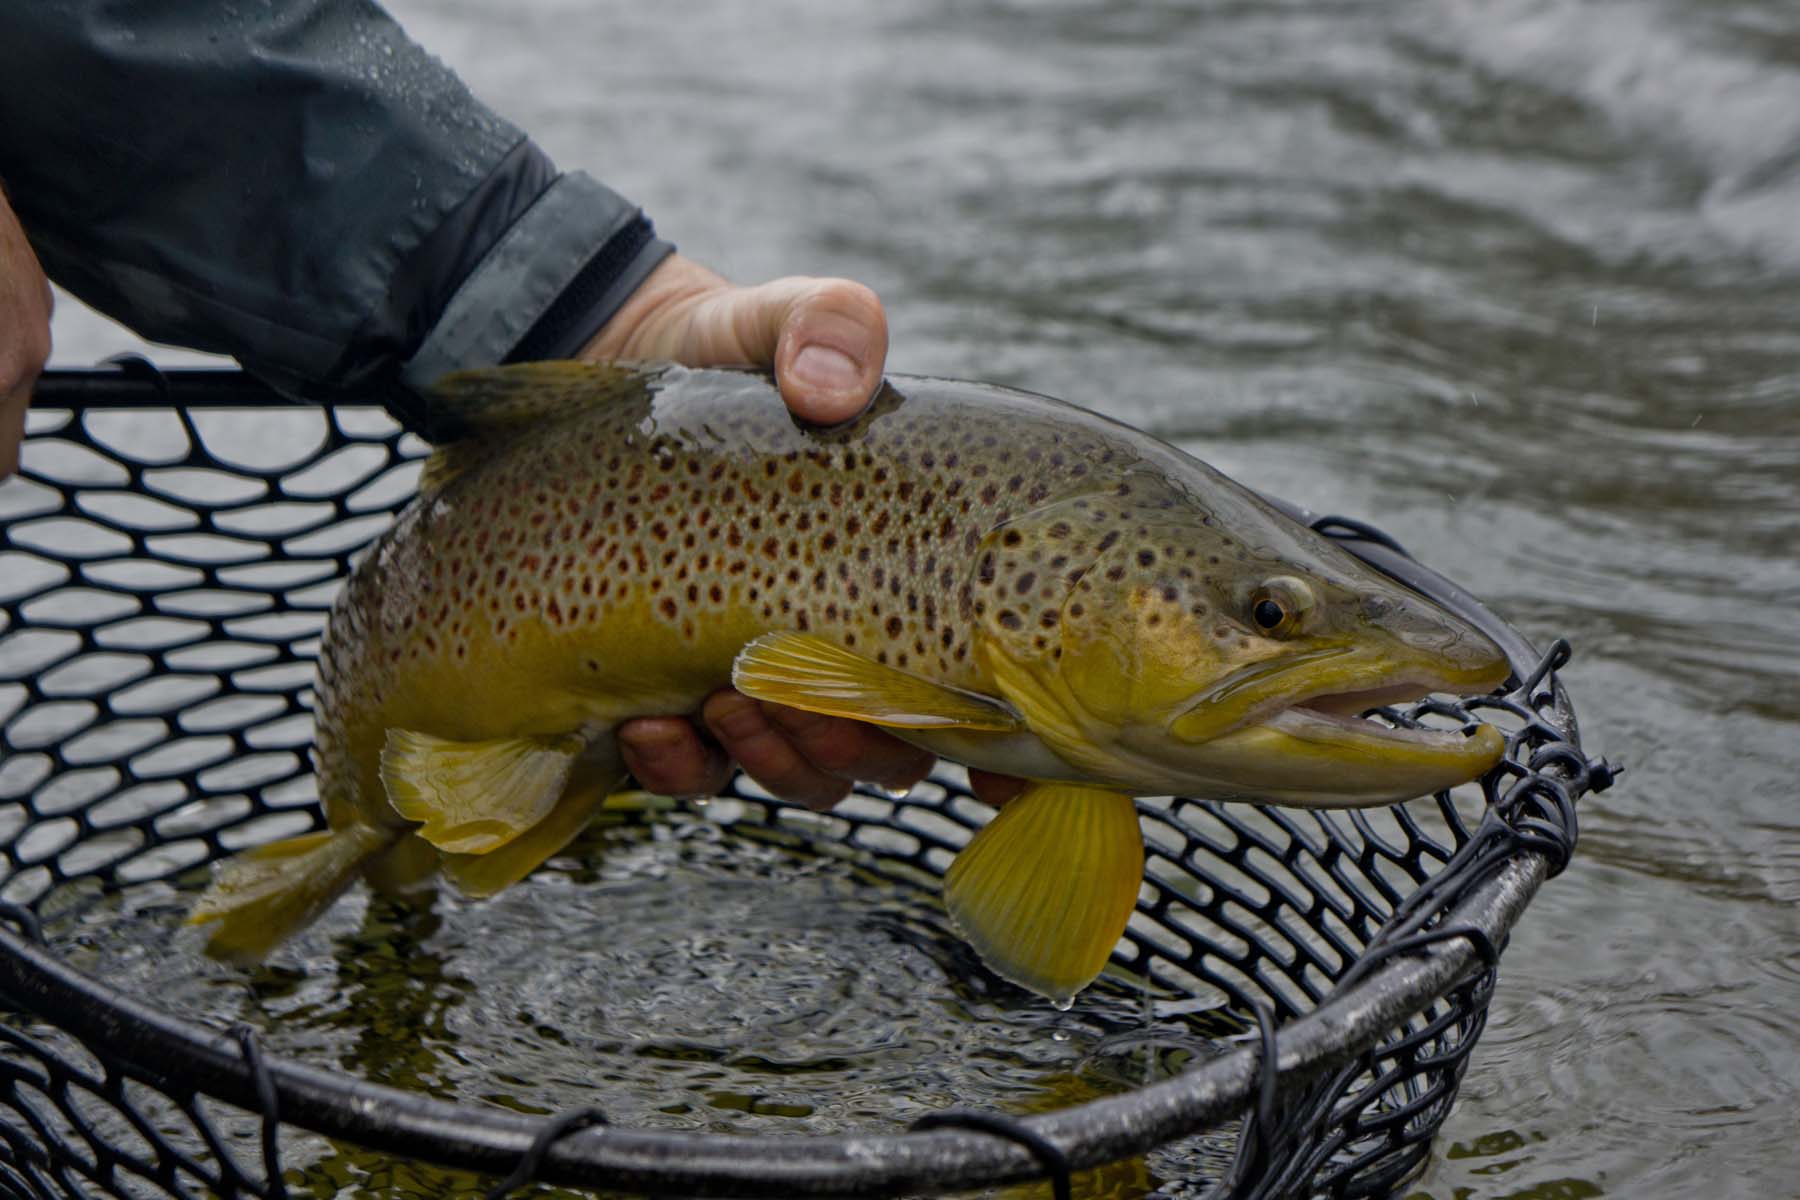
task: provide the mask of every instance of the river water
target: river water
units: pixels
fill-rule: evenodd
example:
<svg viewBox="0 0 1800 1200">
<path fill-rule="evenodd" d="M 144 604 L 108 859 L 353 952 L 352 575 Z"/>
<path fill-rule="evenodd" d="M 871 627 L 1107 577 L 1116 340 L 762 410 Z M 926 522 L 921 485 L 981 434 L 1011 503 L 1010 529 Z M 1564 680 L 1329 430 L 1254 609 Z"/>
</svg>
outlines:
<svg viewBox="0 0 1800 1200">
<path fill-rule="evenodd" d="M 845 274 L 873 285 L 888 304 L 894 369 L 980 378 L 1046 391 L 1150 428 L 1251 484 L 1310 506 L 1372 518 L 1541 642 L 1567 635 L 1577 653 L 1568 672 L 1590 747 L 1629 767 L 1618 787 L 1585 803 L 1577 860 L 1537 897 L 1507 951 L 1491 1022 L 1417 1195 L 1439 1200 L 1514 1197 L 1800 1196 L 1800 801 L 1800 141 L 1800 8 L 1767 0 L 1450 0 L 1277 3 L 689 3 L 673 6 L 406 0 L 395 7 L 411 31 L 568 167 L 584 167 L 640 203 L 685 253 L 745 282 L 787 273 Z M 81 365 L 129 340 L 66 302 L 58 319 L 59 362 Z"/>
</svg>

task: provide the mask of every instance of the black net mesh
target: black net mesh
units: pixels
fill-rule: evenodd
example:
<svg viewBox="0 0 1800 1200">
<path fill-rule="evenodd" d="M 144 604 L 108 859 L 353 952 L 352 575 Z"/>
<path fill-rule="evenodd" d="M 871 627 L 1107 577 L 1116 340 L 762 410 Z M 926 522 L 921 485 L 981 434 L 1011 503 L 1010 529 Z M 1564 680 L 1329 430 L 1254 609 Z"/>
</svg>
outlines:
<svg viewBox="0 0 1800 1200">
<path fill-rule="evenodd" d="M 702 1135 L 628 1133 L 576 1119 L 561 1127 L 472 1105 L 447 1105 L 307 1069 L 262 1052 L 253 1034 L 206 1028 L 71 968 L 39 931 L 107 895 L 178 877 L 238 849 L 322 825 L 307 763 L 310 670 L 331 598 L 357 553 L 410 497 L 424 447 L 374 407 L 246 409 L 262 395 L 235 374 L 69 375 L 41 389 L 20 476 L 0 488 L 0 978 L 15 1011 L 0 1020 L 0 1187 L 20 1196 L 282 1194 L 281 1147 L 313 1130 L 393 1154 L 395 1180 L 416 1160 L 503 1176 L 531 1149 L 527 1176 L 669 1194 L 892 1194 L 1066 1173 L 1202 1127 L 1245 1119 L 1229 1164 L 1199 1163 L 1168 1195 L 1384 1195 L 1415 1170 L 1448 1110 L 1485 1020 L 1499 942 L 1538 882 L 1563 864 L 1574 842 L 1574 799 L 1610 776 L 1582 758 L 1555 671 L 1567 648 L 1521 663 L 1515 691 L 1460 707 L 1434 701 L 1384 718 L 1456 727 L 1478 715 L 1510 732 L 1509 758 L 1477 787 L 1389 809 L 1344 813 L 1288 812 L 1176 800 L 1141 805 L 1149 855 L 1144 892 L 1113 967 L 1161 994 L 1228 1006 L 1262 1035 L 1161 1091 L 990 1128 L 903 1133 L 848 1155 L 840 1138 L 796 1142 L 770 1157 Z M 731 823 L 809 844 L 848 848 L 900 886 L 929 886 L 985 814 L 951 769 L 899 800 L 871 793 L 827 818 L 770 802 L 740 780 Z M 1336 531 L 1376 547 L 1374 531 L 1339 521 Z"/>
</svg>

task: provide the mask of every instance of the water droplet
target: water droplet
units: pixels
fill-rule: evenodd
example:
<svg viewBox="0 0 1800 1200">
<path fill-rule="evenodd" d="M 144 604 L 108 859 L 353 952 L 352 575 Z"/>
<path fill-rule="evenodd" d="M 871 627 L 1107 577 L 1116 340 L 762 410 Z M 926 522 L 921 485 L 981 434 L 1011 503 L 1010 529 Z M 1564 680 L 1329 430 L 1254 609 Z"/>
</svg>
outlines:
<svg viewBox="0 0 1800 1200">
<path fill-rule="evenodd" d="M 1074 1007 L 1074 998 L 1072 997 L 1058 998 L 1051 1001 L 1053 1007 L 1060 1012 L 1068 1012 Z"/>
<path fill-rule="evenodd" d="M 1059 1042 L 1068 1042 L 1072 1036 L 1066 1031 L 1058 1029 L 1052 1032 L 1051 1037 L 1052 1041 Z M 1057 1008 L 1063 1008 L 1063 1004 L 1058 1003 Z"/>
<path fill-rule="evenodd" d="M 881 795 L 888 800 L 895 802 L 903 801 L 909 797 L 912 790 L 910 786 L 902 788 L 892 788 L 877 784 L 870 785 Z"/>
</svg>

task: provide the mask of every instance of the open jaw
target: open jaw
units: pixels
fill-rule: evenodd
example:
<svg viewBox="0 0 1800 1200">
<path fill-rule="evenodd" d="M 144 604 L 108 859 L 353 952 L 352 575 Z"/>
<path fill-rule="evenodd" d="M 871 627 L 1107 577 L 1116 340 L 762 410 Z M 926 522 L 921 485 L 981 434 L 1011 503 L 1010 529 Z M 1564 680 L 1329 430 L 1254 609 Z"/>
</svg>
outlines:
<svg viewBox="0 0 1800 1200">
<path fill-rule="evenodd" d="M 1360 716 L 1300 704 L 1280 711 L 1263 722 L 1262 726 L 1306 742 L 1362 743 L 1372 750 L 1388 747 L 1428 752 L 1435 751 L 1459 757 L 1467 750 L 1472 737 L 1461 730 L 1389 726 Z M 1483 724 L 1479 729 L 1492 728 Z"/>
<path fill-rule="evenodd" d="M 1298 699 L 1264 719 L 1262 725 L 1305 741 L 1358 742 L 1429 751 L 1435 750 L 1459 756 L 1467 751 L 1470 737 L 1461 730 L 1397 727 L 1367 719 L 1362 714 L 1377 708 L 1409 703 L 1446 689 L 1440 681 L 1414 677 L 1348 691 L 1322 693 Z"/>
<path fill-rule="evenodd" d="M 1307 807 L 1356 807 L 1397 802 L 1452 787 L 1483 775 L 1504 755 L 1505 738 L 1495 726 L 1480 723 L 1473 730 L 1396 727 L 1355 715 L 1372 707 L 1418 699 L 1445 688 L 1420 679 L 1343 692 L 1326 692 L 1303 698 L 1212 742 L 1207 757 L 1244 788 L 1242 796 Z"/>
<path fill-rule="evenodd" d="M 1354 704 L 1374 706 L 1367 692 L 1335 693 L 1285 708 L 1239 734 L 1241 750 L 1255 757 L 1257 749 L 1268 755 L 1253 773 L 1262 777 L 1271 799 L 1304 806 L 1341 807 L 1394 802 L 1439 791 L 1478 778 L 1505 754 L 1505 738 L 1495 726 L 1480 723 L 1473 730 L 1396 727 L 1334 709 Z M 1416 699 L 1435 689 L 1412 687 L 1408 699 Z M 1398 694 L 1384 687 L 1381 697 L 1389 703 L 1398 702 Z"/>
</svg>

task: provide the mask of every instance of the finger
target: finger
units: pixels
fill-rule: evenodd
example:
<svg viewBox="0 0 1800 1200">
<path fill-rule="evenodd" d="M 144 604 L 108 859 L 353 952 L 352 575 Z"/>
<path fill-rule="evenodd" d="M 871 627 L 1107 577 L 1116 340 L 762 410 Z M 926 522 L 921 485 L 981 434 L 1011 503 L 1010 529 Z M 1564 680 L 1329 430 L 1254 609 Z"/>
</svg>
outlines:
<svg viewBox="0 0 1800 1200">
<path fill-rule="evenodd" d="M 29 383 L 24 387 L 0 393 L 0 480 L 5 479 L 18 469 L 19 453 L 24 434 L 26 408 L 30 393 Z"/>
<path fill-rule="evenodd" d="M 763 704 L 763 713 L 786 734 L 793 747 L 814 766 L 843 780 L 863 780 L 894 789 L 908 789 L 926 776 L 936 757 L 876 727 L 860 722 L 777 705 Z"/>
<path fill-rule="evenodd" d="M 758 703 L 735 691 L 726 689 L 709 696 L 702 708 L 702 719 L 721 744 L 751 777 L 776 796 L 819 810 L 830 808 L 849 791 L 848 782 L 813 765 L 794 746 L 784 732 L 774 725 Z"/>
<path fill-rule="evenodd" d="M 682 797 L 719 794 L 730 780 L 730 761 L 723 749 L 701 734 L 688 719 L 675 717 L 633 719 L 620 727 L 617 738 L 626 766 L 644 789 L 662 795 Z"/>
<path fill-rule="evenodd" d="M 1027 781 L 1019 778 L 989 772 L 971 767 L 968 772 L 972 792 L 981 802 L 997 808 L 1021 794 L 1027 786 Z"/>
</svg>

